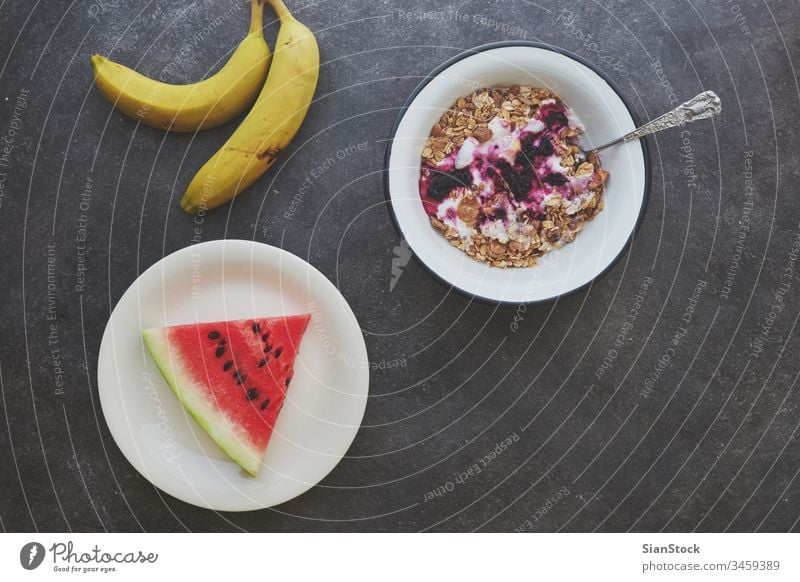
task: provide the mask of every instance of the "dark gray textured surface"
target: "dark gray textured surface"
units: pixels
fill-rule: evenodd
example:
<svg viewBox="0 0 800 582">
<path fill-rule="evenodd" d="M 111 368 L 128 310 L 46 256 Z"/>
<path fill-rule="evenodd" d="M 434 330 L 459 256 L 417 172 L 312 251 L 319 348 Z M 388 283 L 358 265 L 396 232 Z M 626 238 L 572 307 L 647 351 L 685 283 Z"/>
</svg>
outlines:
<svg viewBox="0 0 800 582">
<path fill-rule="evenodd" d="M 0 208 L 2 426 L 0 430 L 0 519 L 4 530 L 216 531 L 381 530 L 691 531 L 797 531 L 800 514 L 797 361 L 800 284 L 790 251 L 800 229 L 800 200 L 797 196 L 800 98 L 792 61 L 799 62 L 800 11 L 796 2 L 717 1 L 622 2 L 468 1 L 422 2 L 289 0 L 290 7 L 318 34 L 323 60 L 317 101 L 298 137 L 276 166 L 232 206 L 207 216 L 201 239 L 244 238 L 280 245 L 310 261 L 338 285 L 360 319 L 372 362 L 403 360 L 406 365 L 373 372 L 365 423 L 347 457 L 321 485 L 282 507 L 243 514 L 217 514 L 188 506 L 158 492 L 125 461 L 110 436 L 99 407 L 95 374 L 100 337 L 112 307 L 140 271 L 192 240 L 194 224 L 176 205 L 185 183 L 231 131 L 232 124 L 197 136 L 165 135 L 116 114 L 92 87 L 88 56 L 99 51 L 173 82 L 199 79 L 238 43 L 248 18 L 243 1 L 225 18 L 218 0 L 131 2 L 9 2 L 0 4 L 0 138 L 12 139 Z M 725 103 L 720 121 L 691 127 L 689 136 L 669 132 L 650 141 L 654 175 L 651 200 L 641 231 L 622 260 L 589 290 L 555 304 L 528 308 L 514 332 L 515 309 L 476 303 L 449 291 L 411 260 L 390 292 L 392 258 L 399 239 L 384 204 L 382 165 L 386 137 L 402 103 L 423 75 L 462 49 L 487 42 L 522 38 L 552 43 L 600 64 L 622 87 L 644 119 L 670 108 L 668 84 L 681 99 L 714 88 Z M 328 153 L 364 141 L 367 149 L 333 165 L 288 221 L 283 217 L 306 175 Z M 657 372 L 699 280 L 708 283 L 669 365 Z M 47 316 L 50 282 L 63 368 L 63 395 L 56 390 Z M 85 289 L 75 292 L 80 215 L 85 214 L 88 233 Z M 519 439 L 484 466 L 480 460 L 511 434 Z M 752 150 L 753 209 L 747 208 L 746 158 Z M 634 321 L 629 315 L 645 278 L 653 278 Z M 95 186 L 88 208 L 81 208 L 81 192 L 88 176 Z M 27 106 L 16 119 L 13 104 L 24 90 Z M 459 483 L 455 478 L 476 464 L 482 469 Z M 265 31 L 271 45 L 278 27 L 270 21 Z M 650 395 L 641 394 L 648 378 L 654 379 Z M 54 257 L 48 282 L 48 244 Z"/>
</svg>

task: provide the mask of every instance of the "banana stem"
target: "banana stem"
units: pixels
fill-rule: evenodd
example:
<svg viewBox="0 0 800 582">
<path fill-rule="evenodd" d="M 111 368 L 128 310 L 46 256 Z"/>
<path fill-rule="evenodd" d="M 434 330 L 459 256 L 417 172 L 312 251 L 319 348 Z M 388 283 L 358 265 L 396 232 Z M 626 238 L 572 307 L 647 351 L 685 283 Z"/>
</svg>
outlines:
<svg viewBox="0 0 800 582">
<path fill-rule="evenodd" d="M 263 34 L 263 10 L 264 0 L 251 0 L 251 19 L 248 34 Z"/>
<path fill-rule="evenodd" d="M 282 23 L 294 18 L 282 0 L 265 0 L 272 8 Z"/>
</svg>

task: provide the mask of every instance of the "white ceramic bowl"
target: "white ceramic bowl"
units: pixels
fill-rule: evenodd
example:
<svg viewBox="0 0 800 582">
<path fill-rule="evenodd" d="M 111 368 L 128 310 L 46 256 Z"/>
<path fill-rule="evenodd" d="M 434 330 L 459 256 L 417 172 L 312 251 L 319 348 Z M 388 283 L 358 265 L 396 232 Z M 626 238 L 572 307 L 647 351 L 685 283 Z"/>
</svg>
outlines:
<svg viewBox="0 0 800 582">
<path fill-rule="evenodd" d="M 486 45 L 466 52 L 445 63 L 424 80 L 412 95 L 397 120 L 386 154 L 386 191 L 397 226 L 418 259 L 436 275 L 452 287 L 477 298 L 497 302 L 525 303 L 550 301 L 584 287 L 612 266 L 622 253 L 634 233 L 644 211 L 650 180 L 648 156 L 643 142 L 633 142 L 608 149 L 601 153 L 601 163 L 610 174 L 605 190 L 605 209 L 583 228 L 574 241 L 560 249 L 546 254 L 531 268 L 501 269 L 477 262 L 449 244 L 431 225 L 420 200 L 418 184 L 421 168 L 421 152 L 433 126 L 441 115 L 459 98 L 481 87 L 519 85 L 543 86 L 559 95 L 579 119 L 585 131 L 581 145 L 600 145 L 633 129 L 637 124 L 621 93 L 599 72 L 582 58 L 533 43 L 511 42 Z"/>
</svg>

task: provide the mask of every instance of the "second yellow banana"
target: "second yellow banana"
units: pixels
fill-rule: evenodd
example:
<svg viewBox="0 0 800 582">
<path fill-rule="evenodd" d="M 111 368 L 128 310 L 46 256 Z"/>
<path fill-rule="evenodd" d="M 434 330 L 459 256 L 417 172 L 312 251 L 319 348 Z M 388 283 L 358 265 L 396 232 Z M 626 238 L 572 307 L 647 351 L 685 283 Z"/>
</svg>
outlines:
<svg viewBox="0 0 800 582">
<path fill-rule="evenodd" d="M 275 47 L 273 61 L 266 82 L 251 111 L 231 137 L 194 177 L 180 203 L 183 209 L 191 213 L 219 206 L 229 201 L 263 174 L 274 162 L 278 153 L 287 146 L 300 128 L 315 92 L 319 71 L 319 52 L 317 43 L 312 32 L 294 18 L 281 0 L 266 0 L 278 15 L 281 25 Z"/>
</svg>

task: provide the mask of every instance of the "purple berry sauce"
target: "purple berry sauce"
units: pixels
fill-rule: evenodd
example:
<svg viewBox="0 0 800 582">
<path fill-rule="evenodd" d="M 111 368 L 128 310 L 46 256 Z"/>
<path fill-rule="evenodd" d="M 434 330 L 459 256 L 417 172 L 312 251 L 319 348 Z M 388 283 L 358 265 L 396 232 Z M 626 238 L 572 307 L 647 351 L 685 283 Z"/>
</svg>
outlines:
<svg viewBox="0 0 800 582">
<path fill-rule="evenodd" d="M 558 194 L 567 201 L 585 192 L 594 175 L 578 177 L 571 175 L 561 164 L 561 158 L 577 138 L 564 137 L 565 130 L 578 127 L 574 117 L 559 99 L 546 99 L 524 127 L 515 128 L 496 116 L 489 125 L 493 136 L 482 144 L 471 137 L 459 148 L 436 164 L 423 163 L 419 185 L 420 195 L 427 215 L 448 221 L 456 221 L 455 209 L 451 203 L 441 206 L 454 190 L 459 188 L 472 189 L 481 204 L 477 228 L 502 219 L 504 223 L 509 212 L 525 212 L 531 220 L 543 216 L 542 202 L 547 195 Z"/>
</svg>

